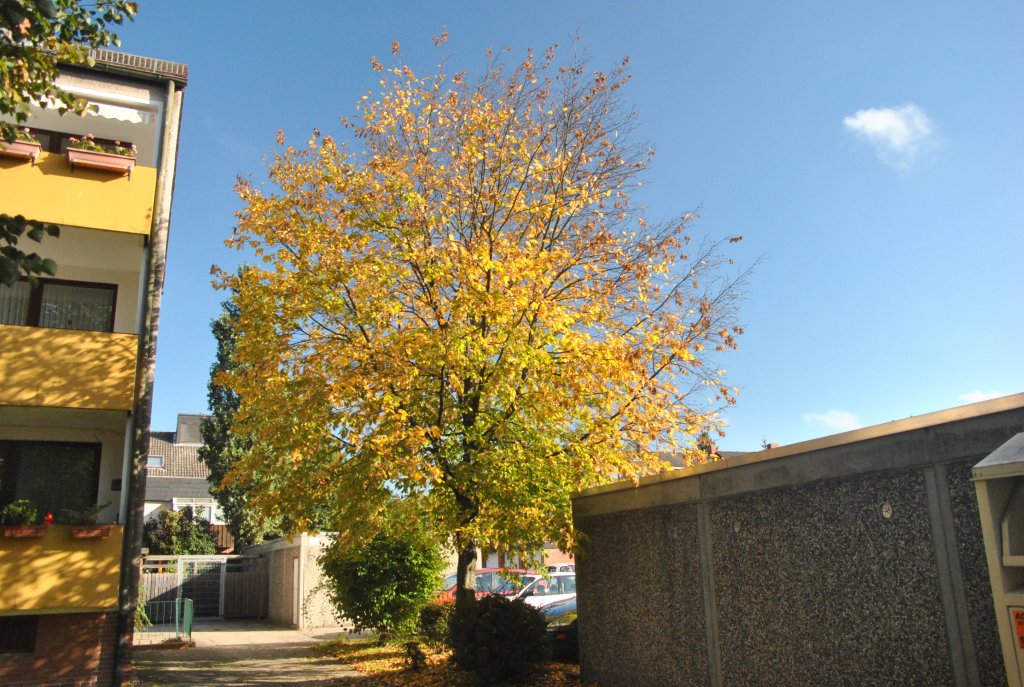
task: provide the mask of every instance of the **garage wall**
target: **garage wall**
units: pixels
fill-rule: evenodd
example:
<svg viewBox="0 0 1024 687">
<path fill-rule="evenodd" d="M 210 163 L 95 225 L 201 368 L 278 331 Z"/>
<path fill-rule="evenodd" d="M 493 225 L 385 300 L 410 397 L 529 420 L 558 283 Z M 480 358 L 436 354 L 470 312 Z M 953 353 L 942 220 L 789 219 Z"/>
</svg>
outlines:
<svg viewBox="0 0 1024 687">
<path fill-rule="evenodd" d="M 1024 427 L 1024 394 L 725 461 L 649 480 L 637 487 L 619 485 L 586 492 L 574 500 L 575 521 L 588 544 L 577 560 L 582 677 L 603 686 L 892 684 L 1005 685 L 970 468 Z"/>
<path fill-rule="evenodd" d="M 283 538 L 246 549 L 246 555 L 261 555 L 267 559 L 268 581 L 268 619 L 275 624 L 306 629 L 329 627 L 350 628 L 350 623 L 338 618 L 322 586 L 322 574 L 317 560 L 322 547 L 326 545 L 324 538 L 310 535 L 299 535 L 290 540 Z M 295 617 L 296 590 L 298 593 L 298 623 Z"/>
</svg>

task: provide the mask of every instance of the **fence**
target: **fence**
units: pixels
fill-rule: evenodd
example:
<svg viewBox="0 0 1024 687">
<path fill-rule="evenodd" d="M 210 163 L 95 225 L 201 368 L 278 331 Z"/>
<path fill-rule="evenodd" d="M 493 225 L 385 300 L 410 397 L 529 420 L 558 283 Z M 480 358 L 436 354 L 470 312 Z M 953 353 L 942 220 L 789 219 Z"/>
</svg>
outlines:
<svg viewBox="0 0 1024 687">
<path fill-rule="evenodd" d="M 181 598 L 168 601 L 146 601 L 145 606 L 145 612 L 150 625 L 136 629 L 133 642 L 137 645 L 145 645 L 158 644 L 171 641 L 179 641 L 190 642 L 194 612 L 193 600 L 185 598 Z"/>
<path fill-rule="evenodd" d="M 141 583 L 144 590 L 143 597 L 146 601 L 169 601 L 185 598 L 193 600 L 196 617 L 246 618 L 250 617 L 261 618 L 266 616 L 267 579 L 264 561 L 260 558 L 233 556 L 146 556 L 143 565 Z"/>
</svg>

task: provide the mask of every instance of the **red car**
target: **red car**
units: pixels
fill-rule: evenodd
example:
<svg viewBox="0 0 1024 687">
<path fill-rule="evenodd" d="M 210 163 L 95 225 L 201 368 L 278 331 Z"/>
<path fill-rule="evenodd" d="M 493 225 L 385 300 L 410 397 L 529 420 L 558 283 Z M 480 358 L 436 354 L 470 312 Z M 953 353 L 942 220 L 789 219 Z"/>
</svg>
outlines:
<svg viewBox="0 0 1024 687">
<path fill-rule="evenodd" d="M 537 571 L 523 569 L 484 568 L 476 571 L 475 577 L 476 583 L 476 597 L 491 595 L 511 596 L 517 593 L 525 586 L 542 576 Z M 443 589 L 438 595 L 437 600 L 443 602 L 455 601 L 456 575 L 452 574 L 445 578 Z"/>
</svg>

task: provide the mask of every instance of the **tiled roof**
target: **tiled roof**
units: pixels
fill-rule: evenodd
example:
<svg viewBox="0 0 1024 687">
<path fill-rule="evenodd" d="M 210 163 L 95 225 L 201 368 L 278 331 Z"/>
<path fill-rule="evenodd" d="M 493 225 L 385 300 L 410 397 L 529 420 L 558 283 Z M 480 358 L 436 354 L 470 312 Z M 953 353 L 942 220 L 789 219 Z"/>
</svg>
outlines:
<svg viewBox="0 0 1024 687">
<path fill-rule="evenodd" d="M 176 442 L 176 432 L 152 432 L 150 442 L 150 455 L 162 456 L 164 460 L 164 468 L 148 468 L 149 474 L 154 476 L 169 477 L 206 478 L 209 474 L 208 468 L 198 459 L 198 450 L 201 444 L 195 443 L 182 444 Z"/>
</svg>

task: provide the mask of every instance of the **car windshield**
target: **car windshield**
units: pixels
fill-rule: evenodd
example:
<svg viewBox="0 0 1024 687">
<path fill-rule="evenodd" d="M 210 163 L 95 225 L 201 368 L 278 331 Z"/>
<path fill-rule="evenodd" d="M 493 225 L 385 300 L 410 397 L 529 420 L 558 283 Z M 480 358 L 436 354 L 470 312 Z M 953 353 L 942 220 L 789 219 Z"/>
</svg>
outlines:
<svg viewBox="0 0 1024 687">
<path fill-rule="evenodd" d="M 576 592 L 575 575 L 561 575 L 546 579 L 542 578 L 538 579 L 526 590 L 526 595 L 545 596 L 567 594 Z"/>
<path fill-rule="evenodd" d="M 538 579 L 538 575 L 527 574 L 519 575 L 519 582 L 509 579 L 501 575 L 498 576 L 499 583 L 492 591 L 492 593 L 501 594 L 506 594 L 517 591 L 528 585 Z"/>
</svg>

